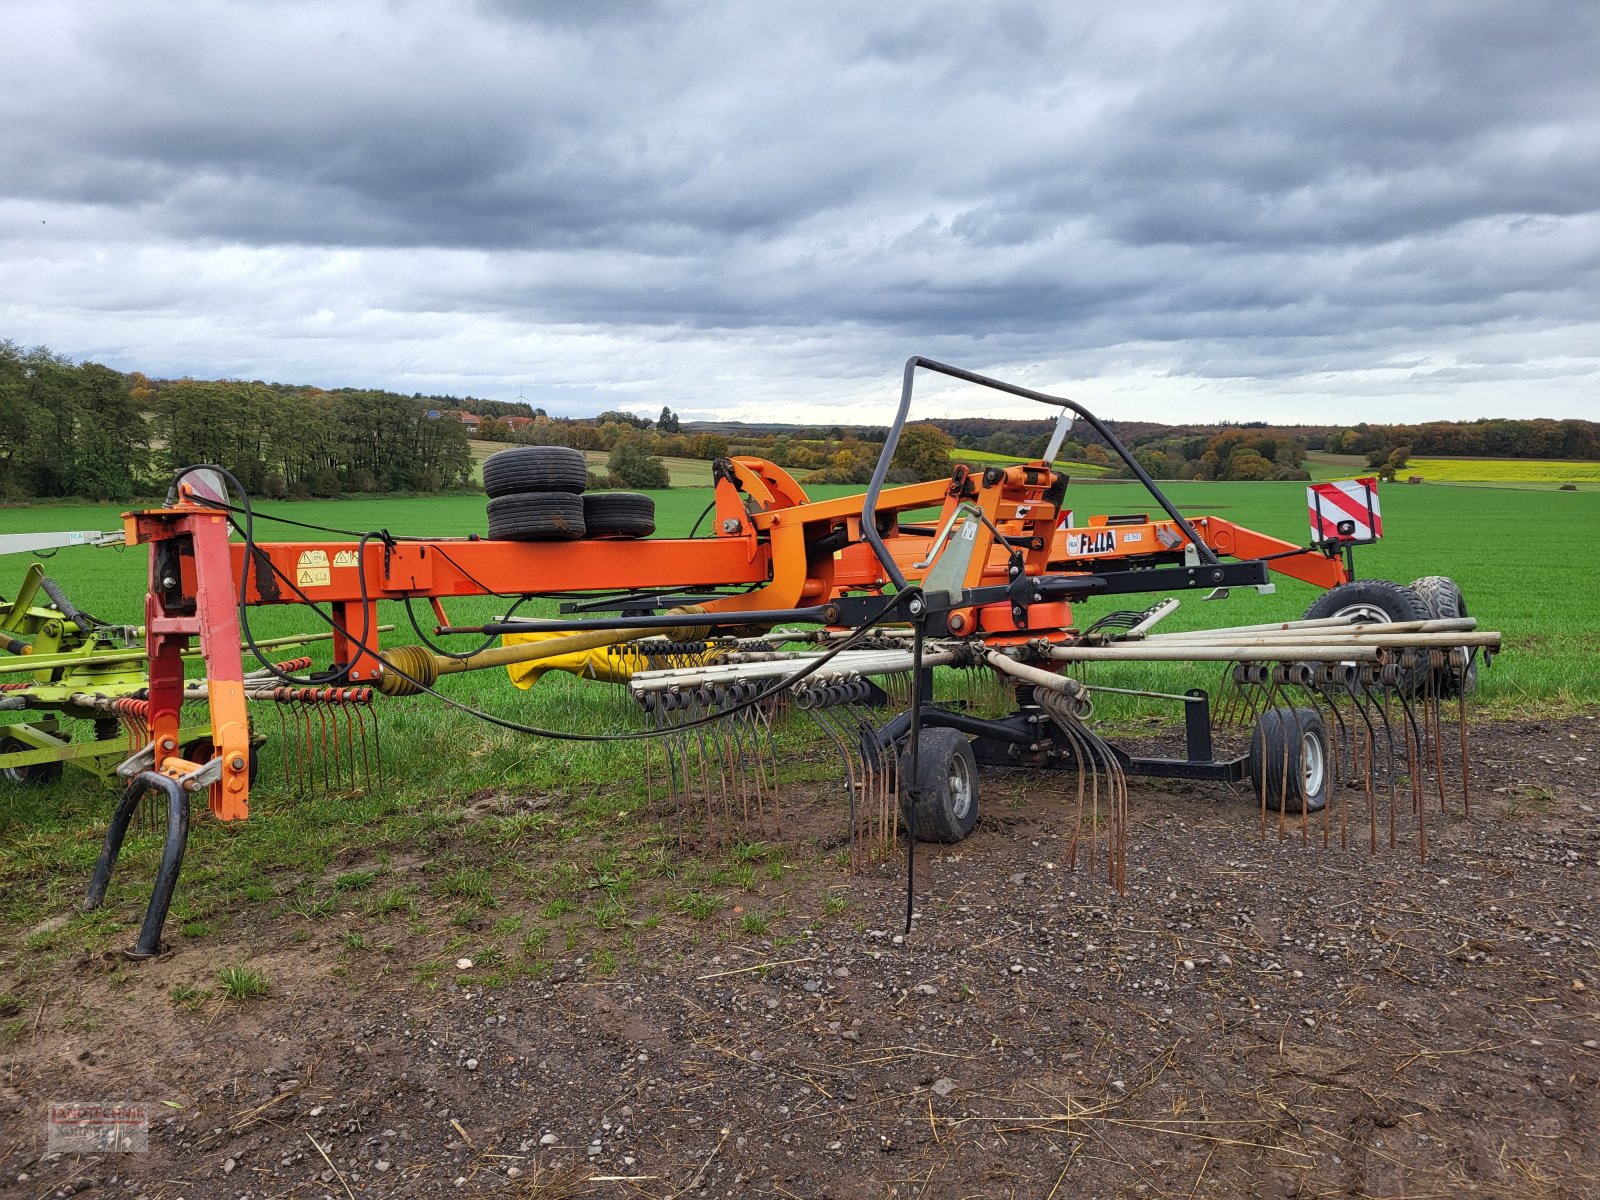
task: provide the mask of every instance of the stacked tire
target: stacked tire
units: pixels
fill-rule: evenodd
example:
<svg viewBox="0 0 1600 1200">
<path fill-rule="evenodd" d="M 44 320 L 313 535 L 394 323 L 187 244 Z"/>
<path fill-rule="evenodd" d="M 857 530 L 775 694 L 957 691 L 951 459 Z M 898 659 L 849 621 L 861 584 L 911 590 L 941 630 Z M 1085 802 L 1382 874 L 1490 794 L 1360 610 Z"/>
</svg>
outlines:
<svg viewBox="0 0 1600 1200">
<path fill-rule="evenodd" d="M 587 480 L 587 466 L 581 451 L 565 447 L 530 446 L 499 452 L 485 461 L 483 472 L 484 488 L 490 498 L 487 506 L 489 538 L 493 540 L 540 541 L 578 540 L 585 536 L 583 493 Z"/>
<path fill-rule="evenodd" d="M 588 538 L 642 538 L 655 533 L 654 501 L 644 494 L 629 492 L 602 492 L 585 495 L 587 464 L 581 451 L 564 447 L 530 446 L 499 452 L 485 461 L 483 472 L 484 488 L 490 498 L 487 506 L 489 538 L 493 540 L 540 541 L 564 541 Z"/>
<path fill-rule="evenodd" d="M 619 491 L 590 493 L 583 496 L 584 517 L 588 538 L 622 539 L 650 537 L 655 532 L 654 503 L 652 498 L 641 493 Z"/>
</svg>

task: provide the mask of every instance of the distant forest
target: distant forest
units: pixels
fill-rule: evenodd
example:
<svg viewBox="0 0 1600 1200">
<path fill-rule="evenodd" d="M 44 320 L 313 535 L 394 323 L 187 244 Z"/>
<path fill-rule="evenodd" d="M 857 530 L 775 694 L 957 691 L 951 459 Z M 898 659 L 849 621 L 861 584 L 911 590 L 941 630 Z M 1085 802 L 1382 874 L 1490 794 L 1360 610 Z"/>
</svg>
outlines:
<svg viewBox="0 0 1600 1200">
<path fill-rule="evenodd" d="M 271 498 L 395 492 L 431 492 L 471 485 L 474 473 L 470 437 L 509 444 L 551 444 L 609 453 L 609 471 L 596 476 L 598 485 L 663 486 L 662 457 L 710 459 L 741 453 L 767 458 L 813 482 L 865 482 L 876 462 L 887 428 L 881 425 L 804 425 L 682 421 L 666 406 L 654 419 L 619 410 L 584 418 L 563 417 L 522 402 L 233 380 L 153 379 L 0 339 L 0 501 L 73 497 L 111 501 L 161 493 L 175 468 L 206 461 L 228 467 L 252 493 Z M 1260 423 L 1175 427 L 1146 422 L 1106 422 L 1152 476 L 1170 479 L 1303 479 L 1307 451 L 1360 455 L 1371 469 L 1401 468 L 1411 455 L 1600 460 L 1600 423 L 1579 420 L 1483 419 L 1425 424 L 1273 427 Z M 965 450 L 1027 459 L 1043 453 L 1052 422 L 967 417 L 918 423 L 907 429 L 890 478 L 899 481 L 937 477 Z M 1062 449 L 1061 459 L 1126 473 L 1104 443 L 1080 423 Z"/>
</svg>

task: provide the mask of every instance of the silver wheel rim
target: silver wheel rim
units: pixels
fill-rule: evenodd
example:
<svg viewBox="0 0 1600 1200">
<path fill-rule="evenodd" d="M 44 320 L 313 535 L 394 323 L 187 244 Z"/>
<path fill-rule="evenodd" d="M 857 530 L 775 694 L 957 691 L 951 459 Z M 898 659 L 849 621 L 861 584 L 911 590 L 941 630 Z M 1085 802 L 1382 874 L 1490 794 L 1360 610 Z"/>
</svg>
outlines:
<svg viewBox="0 0 1600 1200">
<path fill-rule="evenodd" d="M 1323 788 L 1325 775 L 1325 759 L 1322 741 L 1314 732 L 1304 731 L 1301 736 L 1302 774 L 1303 797 L 1309 800 L 1319 795 Z"/>
<path fill-rule="evenodd" d="M 1363 602 L 1359 602 L 1339 608 L 1333 615 L 1337 617 L 1353 617 L 1358 623 L 1391 623 L 1392 619 L 1388 612 L 1376 605 Z"/>
<path fill-rule="evenodd" d="M 973 802 L 972 783 L 966 759 L 962 754 L 952 755 L 948 778 L 948 804 L 951 815 L 958 821 L 965 821 L 971 811 Z"/>
</svg>

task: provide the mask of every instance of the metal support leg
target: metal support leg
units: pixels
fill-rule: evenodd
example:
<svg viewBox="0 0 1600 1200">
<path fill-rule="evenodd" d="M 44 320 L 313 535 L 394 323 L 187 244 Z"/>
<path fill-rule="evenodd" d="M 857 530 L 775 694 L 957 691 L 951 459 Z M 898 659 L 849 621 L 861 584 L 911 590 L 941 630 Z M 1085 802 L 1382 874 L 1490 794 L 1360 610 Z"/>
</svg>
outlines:
<svg viewBox="0 0 1600 1200">
<path fill-rule="evenodd" d="M 159 953 L 161 935 L 185 852 L 189 823 L 189 798 L 178 780 L 147 770 L 138 774 L 130 782 L 113 814 L 91 881 L 83 907 L 86 912 L 96 910 L 103 901 L 113 868 L 135 810 L 146 791 L 154 789 L 165 793 L 168 800 L 167 834 L 160 865 L 142 927 L 135 947 L 123 953 L 130 959 L 146 959 Z"/>
</svg>

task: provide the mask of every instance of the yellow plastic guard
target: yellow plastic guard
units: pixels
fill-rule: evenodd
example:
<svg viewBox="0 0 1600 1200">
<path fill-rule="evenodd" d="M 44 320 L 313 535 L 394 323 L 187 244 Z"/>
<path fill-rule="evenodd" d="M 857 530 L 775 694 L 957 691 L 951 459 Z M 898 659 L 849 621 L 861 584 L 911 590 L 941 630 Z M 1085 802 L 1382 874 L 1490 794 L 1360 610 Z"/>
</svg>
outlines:
<svg viewBox="0 0 1600 1200">
<path fill-rule="evenodd" d="M 583 678 L 612 683 L 625 683 L 638 671 L 648 669 L 645 656 L 636 643 L 631 645 L 606 646 L 520 663 L 509 663 L 506 668 L 511 682 L 519 688 L 529 689 L 547 672 L 554 670 L 563 671 Z M 504 634 L 502 645 L 522 644 L 569 636 L 563 633 Z M 679 656 L 677 664 L 684 666 L 709 664 L 721 656 L 718 651 L 712 650 L 693 657 Z"/>
</svg>

